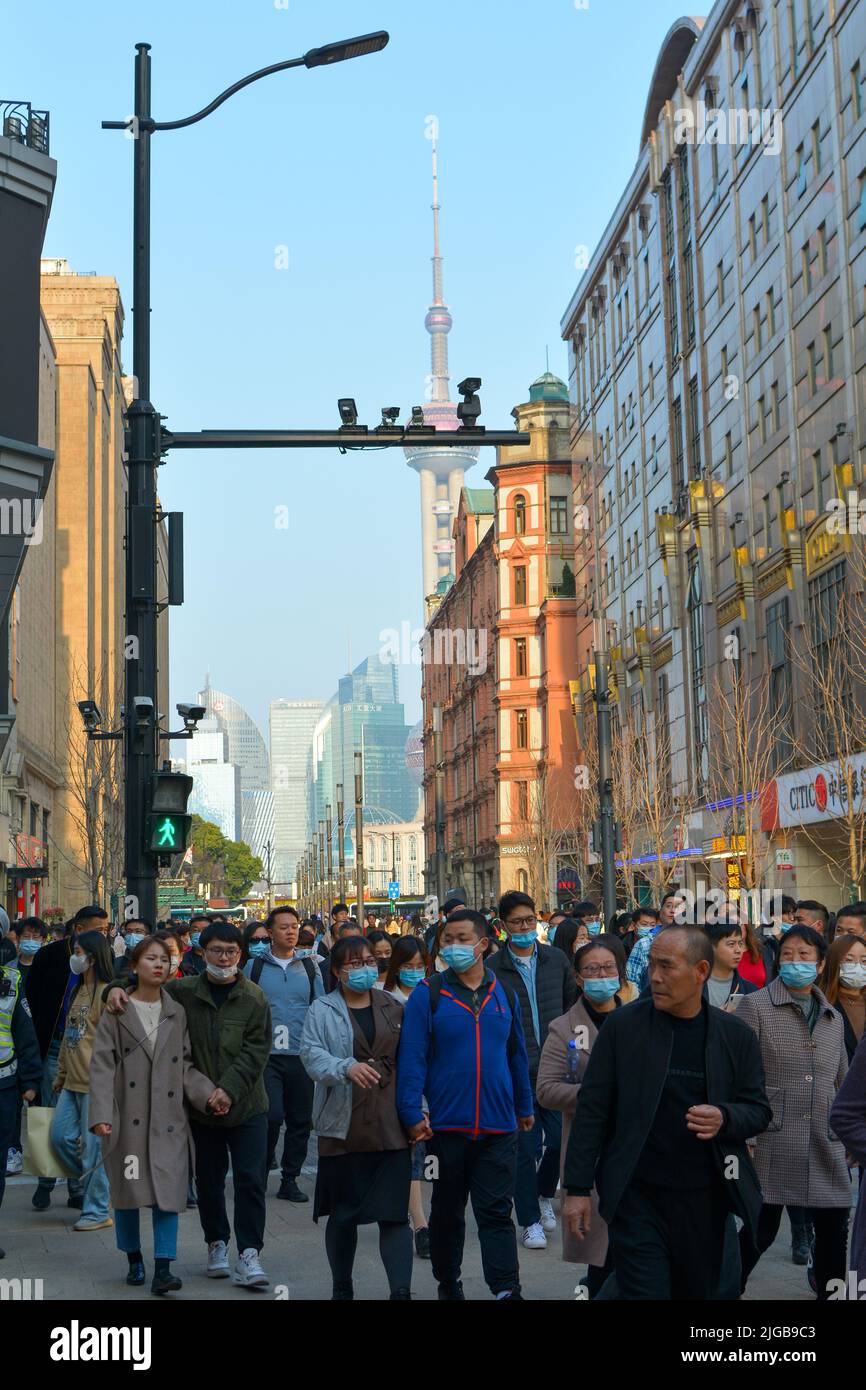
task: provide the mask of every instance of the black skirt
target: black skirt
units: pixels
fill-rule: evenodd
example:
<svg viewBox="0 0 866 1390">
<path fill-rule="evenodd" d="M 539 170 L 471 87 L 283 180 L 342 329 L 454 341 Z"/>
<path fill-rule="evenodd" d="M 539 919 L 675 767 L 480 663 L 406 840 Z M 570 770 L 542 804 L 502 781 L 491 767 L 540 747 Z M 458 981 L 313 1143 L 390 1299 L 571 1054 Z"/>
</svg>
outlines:
<svg viewBox="0 0 866 1390">
<path fill-rule="evenodd" d="M 333 1216 L 339 1223 L 366 1224 L 378 1222 L 407 1222 L 411 1174 L 411 1149 L 405 1148 L 381 1152 L 358 1152 L 319 1158 L 314 1201 L 313 1218 L 316 1222 L 320 1216 Z"/>
</svg>

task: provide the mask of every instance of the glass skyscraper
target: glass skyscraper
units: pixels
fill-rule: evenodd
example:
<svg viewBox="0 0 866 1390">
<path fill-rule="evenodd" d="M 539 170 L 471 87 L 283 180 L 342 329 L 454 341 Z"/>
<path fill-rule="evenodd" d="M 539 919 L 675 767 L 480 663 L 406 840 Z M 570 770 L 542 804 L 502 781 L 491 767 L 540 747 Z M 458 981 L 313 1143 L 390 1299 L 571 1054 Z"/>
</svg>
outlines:
<svg viewBox="0 0 866 1390">
<path fill-rule="evenodd" d="M 308 837 L 308 765 L 313 733 L 323 709 L 323 701 L 308 701 L 274 700 L 270 706 L 270 744 L 271 754 L 270 783 L 273 796 L 275 848 L 272 861 L 273 882 L 288 885 L 295 879 L 296 865 L 304 853 Z"/>
<path fill-rule="evenodd" d="M 198 696 L 199 701 L 207 710 L 209 719 L 214 719 L 225 732 L 228 740 L 228 750 L 227 761 L 240 768 L 241 791 L 267 791 L 270 785 L 267 746 L 258 726 L 240 704 L 232 696 L 212 688 L 207 674 L 205 688 Z"/>
<path fill-rule="evenodd" d="M 377 820 L 411 821 L 417 811 L 418 789 L 413 785 L 406 764 L 406 742 L 410 732 L 399 696 L 397 665 L 380 661 L 378 653 L 367 658 L 339 681 L 337 692 L 325 707 L 314 731 L 310 753 L 307 840 L 318 830 L 318 822 L 325 819 L 325 806 L 330 804 L 336 821 L 336 785 L 343 783 L 346 817 L 354 807 L 354 755 L 357 750 L 363 754 L 365 811 Z M 351 853 L 351 844 L 347 842 L 347 858 Z"/>
</svg>

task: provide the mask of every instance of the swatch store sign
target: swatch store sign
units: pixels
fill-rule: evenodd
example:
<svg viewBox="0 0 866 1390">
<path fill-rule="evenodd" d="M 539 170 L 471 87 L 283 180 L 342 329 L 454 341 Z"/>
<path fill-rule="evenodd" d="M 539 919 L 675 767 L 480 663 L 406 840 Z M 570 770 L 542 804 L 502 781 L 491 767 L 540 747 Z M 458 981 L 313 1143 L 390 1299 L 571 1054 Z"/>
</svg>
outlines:
<svg viewBox="0 0 866 1390">
<path fill-rule="evenodd" d="M 765 830 L 826 822 L 846 816 L 849 810 L 849 796 L 854 813 L 866 812 L 866 754 L 858 754 L 842 765 L 834 763 L 783 775 L 768 785 L 764 799 L 762 825 Z"/>
</svg>

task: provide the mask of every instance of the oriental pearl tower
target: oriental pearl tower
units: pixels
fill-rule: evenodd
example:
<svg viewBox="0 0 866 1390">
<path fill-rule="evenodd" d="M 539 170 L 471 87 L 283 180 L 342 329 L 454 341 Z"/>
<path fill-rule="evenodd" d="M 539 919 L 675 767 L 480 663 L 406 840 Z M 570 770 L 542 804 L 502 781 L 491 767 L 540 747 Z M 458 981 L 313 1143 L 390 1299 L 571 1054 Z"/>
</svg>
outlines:
<svg viewBox="0 0 866 1390">
<path fill-rule="evenodd" d="M 425 604 L 437 591 L 437 587 L 453 578 L 454 562 L 453 521 L 456 516 L 465 472 L 478 461 L 478 447 L 439 447 L 420 443 L 404 448 L 408 465 L 420 475 L 423 578 Z M 433 273 L 433 299 L 425 319 L 425 326 L 431 337 L 431 367 L 429 399 L 423 408 L 424 423 L 440 430 L 457 430 L 460 425 L 455 404 L 450 401 L 447 336 L 452 326 L 452 318 L 443 297 L 442 257 L 440 251 L 438 180 L 438 143 L 434 138 L 432 145 L 434 250 L 432 259 Z"/>
</svg>

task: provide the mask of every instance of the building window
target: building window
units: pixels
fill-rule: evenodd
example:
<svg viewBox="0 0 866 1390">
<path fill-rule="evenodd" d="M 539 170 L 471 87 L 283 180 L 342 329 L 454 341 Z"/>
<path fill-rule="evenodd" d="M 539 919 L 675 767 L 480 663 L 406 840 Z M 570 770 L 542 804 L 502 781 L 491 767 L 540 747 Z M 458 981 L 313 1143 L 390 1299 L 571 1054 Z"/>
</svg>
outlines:
<svg viewBox="0 0 866 1390">
<path fill-rule="evenodd" d="M 862 113 L 861 69 L 859 59 L 852 68 L 850 74 L 851 90 L 852 112 L 852 119 L 854 123 L 860 120 Z"/>
<path fill-rule="evenodd" d="M 816 673 L 813 690 L 815 713 L 815 755 L 820 758 L 835 756 L 837 751 L 834 744 L 832 712 L 828 712 L 826 698 L 821 691 L 830 689 L 838 699 L 840 678 L 831 674 L 830 667 L 833 662 L 837 670 L 844 672 L 846 657 L 838 649 L 839 643 L 845 640 L 844 634 L 837 631 L 838 612 L 845 584 L 846 565 L 844 560 L 809 582 L 808 597 L 812 648 L 811 663 Z"/>
<path fill-rule="evenodd" d="M 725 435 L 725 474 L 727 479 L 730 479 L 734 473 L 732 435 L 730 431 Z"/>
<path fill-rule="evenodd" d="M 770 340 L 775 334 L 775 319 L 774 292 L 771 290 L 767 292 L 765 301 L 766 305 L 766 317 L 768 337 Z"/>
<path fill-rule="evenodd" d="M 783 770 L 789 763 L 793 752 L 792 731 L 792 691 L 791 672 L 786 644 L 789 627 L 789 600 L 785 598 L 766 609 L 766 634 L 770 680 L 769 696 L 771 717 L 776 723 L 776 727 L 772 757 L 772 770 L 777 773 Z"/>
<path fill-rule="evenodd" d="M 527 602 L 527 575 L 526 566 L 522 565 L 514 566 L 514 604 L 518 607 L 525 606 Z"/>
<path fill-rule="evenodd" d="M 519 637 L 514 639 L 514 651 L 515 677 L 525 677 L 527 674 L 527 642 L 525 637 Z"/>
<path fill-rule="evenodd" d="M 822 330 L 823 353 L 824 385 L 828 384 L 832 381 L 834 374 L 832 331 L 832 327 L 828 326 Z"/>
<path fill-rule="evenodd" d="M 717 293 L 718 303 L 720 306 L 723 304 L 725 295 L 724 282 L 724 265 L 722 260 L 717 265 L 716 269 L 717 281 Z"/>
<path fill-rule="evenodd" d="M 698 379 L 696 375 L 689 382 L 689 400 L 692 477 L 696 479 L 700 477 L 701 469 L 701 447 L 699 397 Z"/>
<path fill-rule="evenodd" d="M 564 497 L 551 497 L 550 502 L 550 531 L 552 535 L 568 535 L 568 499 Z"/>
<path fill-rule="evenodd" d="M 522 494 L 518 494 L 515 498 L 514 505 L 515 531 L 515 535 L 524 535 L 526 531 L 526 499 Z"/>
<path fill-rule="evenodd" d="M 516 748 L 524 750 L 528 748 L 528 711 L 524 708 L 515 710 Z"/>
<path fill-rule="evenodd" d="M 797 150 L 796 154 L 797 162 L 797 193 L 799 197 L 803 196 L 806 191 L 808 183 L 808 165 L 805 153 L 804 146 L 800 145 Z"/>
<path fill-rule="evenodd" d="M 816 346 L 814 341 L 807 346 L 808 380 L 809 395 L 814 396 L 818 389 L 817 366 L 817 357 Z"/>
<path fill-rule="evenodd" d="M 693 552 L 689 558 L 689 580 L 687 606 L 688 611 L 691 666 L 692 719 L 696 778 L 701 789 L 706 786 L 709 774 L 708 751 L 708 719 L 705 662 L 704 619 L 702 600 L 700 561 L 697 553 Z"/>
<path fill-rule="evenodd" d="M 820 225 L 818 230 L 819 244 L 819 271 L 822 278 L 828 273 L 829 264 L 828 253 L 828 243 L 826 221 Z"/>
<path fill-rule="evenodd" d="M 687 340 L 690 345 L 695 341 L 695 304 L 694 281 L 694 268 L 691 248 L 689 244 L 684 251 L 685 313 L 686 317 Z"/>
<path fill-rule="evenodd" d="M 866 226 L 866 174 L 861 174 L 859 181 L 858 220 L 858 230 L 863 230 Z"/>
<path fill-rule="evenodd" d="M 655 715 L 655 738 L 656 774 L 659 787 L 669 796 L 672 788 L 672 769 L 669 709 L 668 677 L 666 673 L 660 673 L 657 680 L 657 703 Z M 663 602 L 659 606 L 661 618 L 663 614 Z"/>
<path fill-rule="evenodd" d="M 524 781 L 519 781 L 514 784 L 516 791 L 517 815 L 520 823 L 527 823 L 529 816 L 529 806 L 528 783 Z"/>
<path fill-rule="evenodd" d="M 685 484 L 684 467 L 684 445 L 682 411 L 682 405 L 679 397 L 673 401 L 673 429 L 674 451 L 674 483 L 677 490 L 681 489 Z"/>
<path fill-rule="evenodd" d="M 517 891 L 524 894 L 528 894 L 529 886 L 527 870 L 521 869 L 517 873 Z"/>
</svg>

